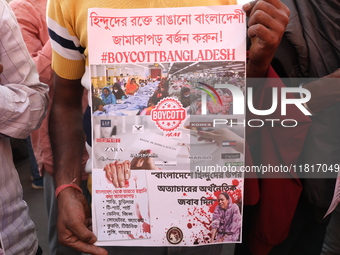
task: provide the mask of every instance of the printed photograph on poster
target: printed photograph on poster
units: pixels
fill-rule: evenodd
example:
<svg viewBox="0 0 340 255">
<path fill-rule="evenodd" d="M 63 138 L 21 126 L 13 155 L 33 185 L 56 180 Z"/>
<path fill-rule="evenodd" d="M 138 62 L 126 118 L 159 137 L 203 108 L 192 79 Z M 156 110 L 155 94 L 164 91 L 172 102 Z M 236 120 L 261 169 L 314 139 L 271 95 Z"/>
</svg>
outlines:
<svg viewBox="0 0 340 255">
<path fill-rule="evenodd" d="M 93 97 L 92 96 L 93 116 L 118 116 L 151 115 L 151 112 L 161 100 L 170 97 L 179 101 L 183 108 L 191 115 L 211 114 L 218 115 L 233 115 L 233 94 L 240 93 L 245 94 L 245 63 L 240 61 L 222 61 L 218 62 L 183 62 L 148 64 L 97 65 L 91 66 Z M 202 101 L 204 104 L 202 108 Z"/>
<path fill-rule="evenodd" d="M 213 115 L 201 116 L 188 116 L 181 127 L 176 130 L 182 134 L 178 137 L 168 137 L 164 136 L 164 132 L 158 128 L 157 124 L 148 116 L 93 116 L 93 165 L 96 168 L 104 168 L 107 163 L 118 161 L 123 161 L 127 160 L 131 161 L 131 169 L 141 168 L 135 164 L 138 158 L 144 158 L 148 164 L 148 168 L 143 169 L 154 169 L 158 168 L 166 170 L 185 169 L 189 169 L 195 171 L 207 171 L 205 166 L 216 165 L 224 165 L 228 162 L 244 162 L 244 157 L 243 153 L 244 145 L 244 128 L 242 124 L 243 118 L 232 116 L 225 116 L 221 119 Z"/>
<path fill-rule="evenodd" d="M 117 188 L 108 180 L 105 171 L 97 169 L 94 173 L 93 181 L 95 195 L 93 203 L 94 213 L 99 223 L 95 226 L 98 233 L 98 245 L 127 245 L 127 241 L 131 245 L 149 245 L 153 246 L 164 245 L 192 245 L 241 242 L 243 183 L 243 179 L 235 177 L 227 179 L 223 177 L 211 179 L 203 176 L 193 182 L 190 172 L 178 171 L 153 171 L 131 170 L 131 176 L 125 187 Z"/>
<path fill-rule="evenodd" d="M 106 79 L 114 85 L 107 85 L 102 88 L 94 85 L 93 104 L 99 98 L 111 97 L 115 98 L 114 93 L 121 91 L 122 97 L 113 102 L 103 105 L 102 109 L 94 111 L 93 115 L 94 131 L 94 146 L 95 150 L 94 167 L 102 167 L 108 161 L 132 159 L 131 155 L 136 155 L 142 150 L 152 150 L 147 156 L 155 159 L 155 165 L 166 168 L 187 169 L 190 163 L 197 162 L 200 158 L 204 160 L 214 160 L 215 164 L 220 162 L 219 157 L 223 156 L 226 161 L 233 159 L 237 161 L 243 161 L 241 154 L 233 149 L 243 148 L 243 129 L 236 123 L 242 123 L 244 118 L 237 116 L 228 116 L 233 114 L 233 94 L 231 90 L 236 90 L 243 94 L 245 89 L 244 78 L 245 62 L 201 62 L 199 63 L 172 63 L 162 64 L 157 67 L 158 74 L 169 75 L 156 78 L 148 78 L 142 75 L 151 73 L 154 67 L 146 67 L 149 65 L 123 65 L 112 69 L 116 71 Z M 124 82 L 130 79 L 135 79 L 139 89 L 134 95 L 125 95 L 127 83 Z M 178 111 L 177 116 L 164 119 L 165 112 L 159 109 L 164 104 L 173 106 Z M 119 73 L 126 69 L 141 74 L 135 78 L 116 76 L 117 68 Z M 221 135 L 218 141 L 213 141 L 208 138 L 200 137 L 198 131 L 207 136 L 217 134 Z M 213 152 L 220 149 L 220 156 L 213 158 L 211 154 L 201 153 L 207 151 Z M 239 136 L 224 134 L 225 127 Z M 96 69 L 108 70 L 108 66 L 95 66 Z M 237 155 L 227 155 L 235 151 Z M 92 76 L 93 81 L 100 78 Z M 109 95 L 106 91 L 111 91 Z M 131 136 L 131 132 L 136 135 Z"/>
</svg>

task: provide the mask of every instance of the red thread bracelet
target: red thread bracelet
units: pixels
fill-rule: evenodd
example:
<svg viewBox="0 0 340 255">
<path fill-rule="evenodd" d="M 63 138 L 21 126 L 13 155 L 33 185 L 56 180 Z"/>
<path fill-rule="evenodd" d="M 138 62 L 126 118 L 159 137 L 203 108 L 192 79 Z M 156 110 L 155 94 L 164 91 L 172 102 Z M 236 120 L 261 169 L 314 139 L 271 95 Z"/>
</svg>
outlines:
<svg viewBox="0 0 340 255">
<path fill-rule="evenodd" d="M 61 191 L 62 191 L 67 188 L 73 188 L 81 192 L 82 193 L 83 193 L 82 189 L 77 185 L 73 183 L 78 179 L 76 178 L 69 184 L 64 184 L 57 187 L 55 191 L 55 197 L 57 198 Z"/>
</svg>

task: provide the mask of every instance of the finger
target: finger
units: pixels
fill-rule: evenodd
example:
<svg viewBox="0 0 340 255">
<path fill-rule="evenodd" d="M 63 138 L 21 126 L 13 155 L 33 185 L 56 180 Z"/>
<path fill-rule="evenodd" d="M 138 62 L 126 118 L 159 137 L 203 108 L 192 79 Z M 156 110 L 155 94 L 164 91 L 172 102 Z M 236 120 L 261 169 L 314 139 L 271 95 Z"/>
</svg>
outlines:
<svg viewBox="0 0 340 255">
<path fill-rule="evenodd" d="M 255 0 L 257 1 L 252 1 L 247 4 L 246 4 L 243 6 L 244 12 L 245 10 L 248 15 L 248 12 L 250 17 L 257 9 L 260 9 L 264 7 L 265 6 L 271 6 L 276 10 L 280 10 L 284 11 L 289 14 L 289 8 L 279 0 Z"/>
<path fill-rule="evenodd" d="M 124 168 L 124 172 L 125 180 L 129 180 L 131 175 L 131 170 L 130 172 L 131 167 L 130 162 L 127 160 L 123 162 Z"/>
<path fill-rule="evenodd" d="M 114 163 L 110 163 L 111 172 L 112 176 L 112 182 L 115 188 L 119 188 L 119 185 L 117 173 L 116 164 Z"/>
<path fill-rule="evenodd" d="M 116 167 L 117 173 L 116 171 L 117 177 L 117 178 L 120 188 L 123 188 L 125 185 L 125 179 L 123 166 L 122 162 L 116 162 Z"/>
<path fill-rule="evenodd" d="M 85 222 L 87 222 L 90 218 L 91 222 L 92 225 L 91 210 L 90 206 L 88 202 L 83 194 L 78 193 L 77 196 L 78 194 L 79 199 L 81 202 L 83 206 L 85 215 Z M 84 225 L 88 226 L 87 224 Z"/>
<path fill-rule="evenodd" d="M 262 49 L 266 49 L 268 50 L 272 48 L 273 49 L 279 44 L 281 37 L 276 36 L 276 34 L 272 32 L 263 26 L 259 24 L 258 24 L 251 26 L 248 30 L 248 35 L 250 39 L 255 38 L 257 37 L 260 41 L 260 43 L 256 46 L 258 50 Z"/>
<path fill-rule="evenodd" d="M 58 232 L 58 238 L 60 242 L 66 245 L 72 245 L 78 242 L 82 242 L 88 244 L 94 244 L 97 240 L 96 236 L 94 235 L 92 231 L 91 231 L 83 224 L 78 224 L 76 227 L 68 226 L 68 230 L 63 232 L 59 231 Z"/>
<path fill-rule="evenodd" d="M 143 164 L 144 164 L 144 160 L 146 159 L 143 158 L 136 158 L 136 162 L 135 163 L 136 169 L 138 169 L 142 168 Z"/>
<path fill-rule="evenodd" d="M 248 28 L 248 35 L 250 39 L 257 37 L 259 37 L 259 39 L 265 39 L 269 40 L 269 38 L 267 37 L 270 33 L 267 28 L 260 24 L 256 24 Z"/>
<path fill-rule="evenodd" d="M 137 167 L 138 159 L 140 158 L 136 158 L 136 157 L 132 159 L 131 162 L 131 169 L 136 169 Z"/>
<path fill-rule="evenodd" d="M 106 165 L 104 168 L 105 174 L 108 181 L 112 183 L 112 175 L 110 165 Z"/>
<path fill-rule="evenodd" d="M 140 168 L 145 169 L 145 164 L 147 164 L 149 158 L 141 157 L 142 158 L 138 161 L 139 165 Z M 142 150 L 140 153 L 144 155 L 149 154 L 150 154 L 151 150 Z"/>
<path fill-rule="evenodd" d="M 103 255 L 108 253 L 105 250 L 101 249 L 98 250 L 93 244 L 97 241 L 97 239 L 93 232 L 88 229 L 90 223 L 90 219 L 86 217 L 86 210 L 87 210 L 84 206 L 85 198 L 82 194 L 78 193 L 74 196 L 72 196 L 72 189 L 66 189 L 64 193 L 61 193 L 58 199 L 58 219 L 57 223 L 58 239 L 59 242 L 64 245 L 83 252 L 94 254 L 98 254 Z"/>
<path fill-rule="evenodd" d="M 276 26 L 283 27 L 283 31 L 284 29 L 288 23 L 289 19 L 289 9 L 285 6 L 280 9 L 277 8 L 273 5 L 265 1 L 258 1 L 255 6 L 256 7 L 252 9 L 248 23 L 249 27 L 255 24 L 261 24 L 269 28 L 276 28 Z"/>
<path fill-rule="evenodd" d="M 266 3 L 262 4 L 263 5 L 267 5 L 265 6 L 266 7 L 253 9 L 252 13 L 248 21 L 248 26 L 250 27 L 253 25 L 257 24 L 261 24 L 267 27 L 269 27 L 273 24 L 270 23 L 277 17 L 273 17 L 275 14 L 276 10 L 271 10 L 275 7 Z"/>
<path fill-rule="evenodd" d="M 282 0 L 258 0 L 258 2 L 266 2 L 272 5 L 278 9 L 285 9 L 289 11 L 288 7 L 285 4 L 280 1 Z"/>
<path fill-rule="evenodd" d="M 146 170 L 159 170 L 159 168 L 155 166 L 154 161 L 154 159 L 150 157 L 148 157 L 146 158 L 145 158 L 143 163 L 142 168 Z M 151 149 L 149 149 L 144 152 L 149 155 L 147 156 L 150 156 L 151 152 L 152 153 Z"/>
<path fill-rule="evenodd" d="M 243 9 L 246 13 L 246 16 L 250 17 L 249 16 L 251 12 L 251 11 L 255 5 L 257 1 L 250 1 L 250 2 L 243 5 Z"/>
<path fill-rule="evenodd" d="M 144 160 L 144 158 L 140 157 L 135 157 L 131 162 L 131 169 L 138 169 L 142 167 Z M 145 150 L 142 150 L 138 153 L 140 154 L 144 154 L 145 152 Z"/>
<path fill-rule="evenodd" d="M 92 229 L 92 218 L 87 218 L 85 221 L 85 226 L 92 232 L 93 232 Z"/>
<path fill-rule="evenodd" d="M 74 249 L 82 252 L 83 253 L 91 254 L 96 255 L 108 255 L 108 252 L 104 249 L 100 247 L 94 246 L 96 245 L 85 243 L 80 241 L 76 241 L 72 246 L 69 246 Z"/>
<path fill-rule="evenodd" d="M 154 166 L 153 159 L 151 158 L 145 158 L 143 163 L 142 168 L 145 170 L 154 170 L 155 168 L 155 164 Z"/>
<path fill-rule="evenodd" d="M 58 231 L 58 241 L 62 244 L 82 251 L 84 250 L 81 250 L 82 246 L 81 244 L 81 246 L 77 248 L 78 243 L 88 244 L 90 245 L 96 242 L 97 239 L 93 232 L 88 229 L 84 222 L 74 221 L 71 220 L 68 224 L 63 224 L 58 218 L 58 223 L 57 227 Z"/>
</svg>

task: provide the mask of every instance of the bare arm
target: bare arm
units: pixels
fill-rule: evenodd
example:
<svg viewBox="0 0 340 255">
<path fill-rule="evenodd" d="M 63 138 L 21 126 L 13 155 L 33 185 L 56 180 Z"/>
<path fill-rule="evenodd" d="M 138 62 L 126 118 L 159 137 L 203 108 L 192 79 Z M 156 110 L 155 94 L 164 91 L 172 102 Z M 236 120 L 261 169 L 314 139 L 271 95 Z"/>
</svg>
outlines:
<svg viewBox="0 0 340 255">
<path fill-rule="evenodd" d="M 85 141 L 85 137 L 82 124 L 82 100 L 83 88 L 79 80 L 67 80 L 55 75 L 55 91 L 54 100 L 51 111 L 51 115 L 49 124 L 50 130 L 51 141 L 54 157 L 56 171 L 55 176 L 56 184 L 57 186 L 69 183 L 75 178 L 77 178 L 80 185 L 81 159 L 83 154 Z"/>
<path fill-rule="evenodd" d="M 79 80 L 67 80 L 55 75 L 55 91 L 49 125 L 52 149 L 54 157 L 55 174 L 54 177 L 57 187 L 64 184 L 69 184 L 77 177 L 76 184 L 80 186 L 81 176 L 81 161 L 84 149 L 85 141 L 85 137 L 82 124 L 82 118 L 83 114 L 82 107 L 82 102 L 83 88 Z M 77 189 L 71 188 L 66 188 L 58 195 L 58 220 L 57 224 L 58 232 L 58 238 L 60 243 L 80 251 L 93 254 L 107 254 L 107 251 L 92 244 L 96 241 L 95 235 L 89 229 L 91 226 L 90 209 L 87 204 L 84 196 Z"/>
<path fill-rule="evenodd" d="M 217 234 L 217 229 L 212 229 L 211 236 L 211 243 L 214 243 L 215 242 L 216 232 Z"/>
</svg>

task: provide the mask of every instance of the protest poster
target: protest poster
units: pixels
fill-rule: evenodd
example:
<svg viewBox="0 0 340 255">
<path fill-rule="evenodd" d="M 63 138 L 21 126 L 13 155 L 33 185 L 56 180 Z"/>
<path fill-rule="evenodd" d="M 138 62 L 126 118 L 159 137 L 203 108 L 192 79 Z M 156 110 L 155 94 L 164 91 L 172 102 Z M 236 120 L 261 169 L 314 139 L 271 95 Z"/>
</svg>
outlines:
<svg viewBox="0 0 340 255">
<path fill-rule="evenodd" d="M 211 6 L 203 7 L 116 10 L 95 8 L 89 9 L 88 16 L 89 63 L 92 85 L 92 165 L 93 230 L 98 238 L 98 245 L 153 246 L 183 246 L 204 245 L 223 242 L 230 243 L 241 242 L 243 191 L 243 177 L 241 169 L 244 163 L 244 151 L 246 32 L 245 15 L 240 6 Z M 118 166 L 129 170 L 122 186 L 117 184 L 108 165 L 124 162 Z"/>
</svg>

